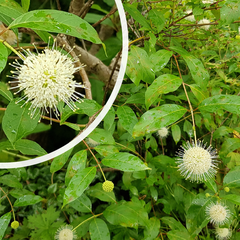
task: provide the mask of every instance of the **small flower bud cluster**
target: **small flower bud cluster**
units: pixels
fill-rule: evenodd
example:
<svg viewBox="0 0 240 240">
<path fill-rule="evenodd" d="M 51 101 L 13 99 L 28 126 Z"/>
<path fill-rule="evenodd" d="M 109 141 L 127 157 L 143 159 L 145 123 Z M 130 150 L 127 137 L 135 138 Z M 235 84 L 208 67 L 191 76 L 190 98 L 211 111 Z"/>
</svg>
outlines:
<svg viewBox="0 0 240 240">
<path fill-rule="evenodd" d="M 106 192 L 112 192 L 114 188 L 114 185 L 112 181 L 107 181 L 109 180 L 105 181 L 102 185 L 103 190 Z"/>
</svg>

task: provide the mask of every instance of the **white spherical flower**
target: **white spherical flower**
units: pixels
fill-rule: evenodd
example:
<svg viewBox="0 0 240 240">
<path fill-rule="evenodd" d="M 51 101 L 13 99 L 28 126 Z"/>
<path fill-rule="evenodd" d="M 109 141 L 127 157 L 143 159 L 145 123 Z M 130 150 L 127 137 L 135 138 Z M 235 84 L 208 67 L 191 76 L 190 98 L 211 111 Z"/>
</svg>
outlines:
<svg viewBox="0 0 240 240">
<path fill-rule="evenodd" d="M 85 140 L 88 145 L 92 148 L 93 148 L 99 145 L 99 144 L 101 144 L 96 141 L 88 137 L 85 139 Z"/>
<path fill-rule="evenodd" d="M 42 114 L 44 110 L 48 113 L 49 108 L 54 111 L 57 118 L 59 117 L 57 106 L 59 102 L 64 102 L 74 111 L 76 108 L 74 101 L 81 101 L 80 97 L 84 97 L 84 95 L 77 92 L 74 88 L 84 88 L 83 85 L 73 80 L 74 76 L 73 74 L 84 66 L 74 67 L 75 62 L 68 56 L 55 49 L 55 40 L 52 49 L 46 48 L 41 53 L 37 52 L 37 54 L 30 52 L 30 50 L 24 50 L 26 57 L 22 55 L 23 64 L 20 64 L 17 59 L 12 65 L 17 69 L 11 73 L 15 74 L 11 77 L 17 80 L 9 82 L 16 85 L 10 89 L 20 88 L 15 94 L 24 91 L 24 96 L 18 101 L 16 103 L 26 100 L 24 104 L 30 102 L 31 118 L 35 115 L 36 111 L 42 109 Z M 51 110 L 50 112 L 50 118 L 51 116 Z"/>
<path fill-rule="evenodd" d="M 217 170 L 217 165 L 216 167 L 217 162 L 216 158 L 218 157 L 216 153 L 216 150 L 214 149 L 210 146 L 206 149 L 206 143 L 204 146 L 201 141 L 197 141 L 197 143 L 192 142 L 192 143 L 188 142 L 183 146 L 181 146 L 181 148 L 177 154 L 177 163 L 182 176 L 192 181 L 206 181 L 206 180 L 211 178 L 216 174 Z"/>
<path fill-rule="evenodd" d="M 230 215 L 230 213 L 229 209 L 225 206 L 219 203 L 215 204 L 216 203 L 211 203 L 206 209 L 206 213 L 211 223 L 218 225 L 225 224 L 227 222 Z"/>
<path fill-rule="evenodd" d="M 157 135 L 158 134 L 160 138 L 164 138 L 167 137 L 168 133 L 168 129 L 165 127 L 162 128 L 157 131 Z"/>
<path fill-rule="evenodd" d="M 231 230 L 228 228 L 219 228 L 218 226 L 215 230 L 217 239 L 222 240 L 226 240 L 230 238 L 231 236 Z"/>
<path fill-rule="evenodd" d="M 196 21 L 194 15 L 193 14 L 185 18 L 187 20 L 192 22 Z M 189 14 L 193 12 L 191 10 L 187 10 L 186 13 Z"/>
<path fill-rule="evenodd" d="M 211 22 L 207 19 L 203 19 L 199 21 L 198 24 L 208 24 Z M 207 31 L 210 27 L 210 25 L 202 25 L 201 28 L 205 29 Z"/>
<path fill-rule="evenodd" d="M 77 237 L 73 230 L 72 231 L 73 227 L 69 225 L 65 225 L 67 226 L 63 226 L 58 229 L 55 236 L 55 239 L 60 240 L 72 240 L 77 238 Z"/>
</svg>

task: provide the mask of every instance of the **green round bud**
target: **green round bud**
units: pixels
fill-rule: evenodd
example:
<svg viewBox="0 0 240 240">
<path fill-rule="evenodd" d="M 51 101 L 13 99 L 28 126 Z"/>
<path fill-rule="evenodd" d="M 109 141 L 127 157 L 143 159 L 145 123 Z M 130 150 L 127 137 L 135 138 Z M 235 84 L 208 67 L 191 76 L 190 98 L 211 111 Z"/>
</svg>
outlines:
<svg viewBox="0 0 240 240">
<path fill-rule="evenodd" d="M 224 190 L 225 192 L 229 192 L 230 191 L 229 187 L 225 187 Z"/>
<path fill-rule="evenodd" d="M 103 190 L 106 192 L 112 192 L 113 188 L 114 190 L 114 185 L 112 181 L 107 181 L 109 180 L 105 181 L 102 185 Z"/>
<path fill-rule="evenodd" d="M 205 195 L 207 198 L 211 196 L 209 195 L 211 194 L 207 193 Z"/>
<path fill-rule="evenodd" d="M 239 40 L 240 39 L 240 35 L 236 35 L 236 37 L 235 38 Z"/>
<path fill-rule="evenodd" d="M 17 229 L 19 226 L 19 222 L 18 221 L 14 221 L 11 223 L 11 227 L 14 229 Z"/>
</svg>

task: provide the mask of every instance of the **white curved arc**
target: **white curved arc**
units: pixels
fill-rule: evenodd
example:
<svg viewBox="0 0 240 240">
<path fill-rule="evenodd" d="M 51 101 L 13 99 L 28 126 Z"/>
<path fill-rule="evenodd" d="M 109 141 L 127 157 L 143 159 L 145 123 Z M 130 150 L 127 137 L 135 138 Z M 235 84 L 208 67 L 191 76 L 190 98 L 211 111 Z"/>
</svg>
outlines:
<svg viewBox="0 0 240 240">
<path fill-rule="evenodd" d="M 126 68 L 128 53 L 128 32 L 126 19 L 125 14 L 121 0 L 115 0 L 118 10 L 120 18 L 122 31 L 122 39 L 123 43 L 122 46 L 122 57 L 121 64 L 118 77 L 115 85 L 111 95 L 103 109 L 89 127 L 85 130 L 78 136 L 70 142 L 64 146 L 46 155 L 29 160 L 22 161 L 18 162 L 0 162 L 0 169 L 11 168 L 17 168 L 29 166 L 41 163 L 47 161 L 56 157 L 62 154 L 75 146 L 90 134 L 98 125 L 102 120 L 109 110 L 115 100 L 118 93 L 120 89 L 124 76 Z"/>
</svg>

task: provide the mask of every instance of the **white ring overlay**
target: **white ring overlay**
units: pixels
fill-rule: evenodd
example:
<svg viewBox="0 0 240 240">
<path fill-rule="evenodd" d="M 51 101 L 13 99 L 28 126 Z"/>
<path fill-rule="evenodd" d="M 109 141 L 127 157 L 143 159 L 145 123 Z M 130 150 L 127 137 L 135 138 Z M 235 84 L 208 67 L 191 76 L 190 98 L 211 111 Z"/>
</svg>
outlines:
<svg viewBox="0 0 240 240">
<path fill-rule="evenodd" d="M 115 85 L 111 95 L 103 109 L 99 114 L 96 119 L 92 122 L 88 128 L 82 132 L 82 133 L 67 144 L 57 150 L 43 156 L 28 160 L 17 162 L 6 162 L 0 163 L 0 169 L 11 168 L 17 168 L 29 166 L 41 163 L 47 161 L 56 157 L 62 154 L 75 146 L 79 143 L 91 133 L 98 125 L 102 120 L 109 110 L 115 100 L 118 93 L 122 84 L 126 68 L 128 53 L 128 32 L 126 19 L 125 14 L 121 0 L 115 0 L 118 10 L 120 18 L 122 31 L 122 57 L 121 64 L 118 77 Z"/>
</svg>

